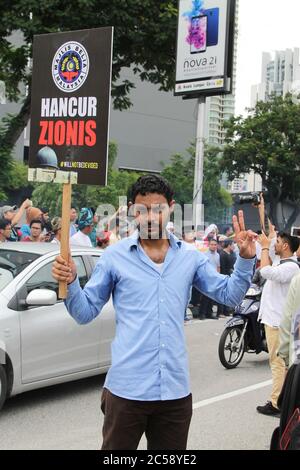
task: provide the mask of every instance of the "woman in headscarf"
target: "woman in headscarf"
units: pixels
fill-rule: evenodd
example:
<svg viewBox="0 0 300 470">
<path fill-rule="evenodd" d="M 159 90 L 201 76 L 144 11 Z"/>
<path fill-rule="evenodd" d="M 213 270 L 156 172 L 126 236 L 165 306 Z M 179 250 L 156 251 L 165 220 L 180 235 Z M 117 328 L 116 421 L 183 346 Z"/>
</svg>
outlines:
<svg viewBox="0 0 300 470">
<path fill-rule="evenodd" d="M 214 224 L 210 224 L 205 230 L 203 241 L 205 245 L 206 246 L 208 247 L 210 241 L 213 239 L 217 241 L 218 229 L 218 227 Z"/>
<path fill-rule="evenodd" d="M 51 243 L 55 243 L 59 245 L 60 245 L 61 241 L 61 234 L 62 222 L 60 217 L 55 217 L 51 220 L 52 232 L 54 233 L 54 237 L 51 241 Z"/>
<path fill-rule="evenodd" d="M 70 244 L 74 246 L 75 245 L 91 247 L 93 246 L 91 240 L 89 236 L 93 229 L 93 221 L 94 215 L 90 208 L 82 208 L 79 215 L 78 222 L 78 232 L 70 238 Z"/>
</svg>

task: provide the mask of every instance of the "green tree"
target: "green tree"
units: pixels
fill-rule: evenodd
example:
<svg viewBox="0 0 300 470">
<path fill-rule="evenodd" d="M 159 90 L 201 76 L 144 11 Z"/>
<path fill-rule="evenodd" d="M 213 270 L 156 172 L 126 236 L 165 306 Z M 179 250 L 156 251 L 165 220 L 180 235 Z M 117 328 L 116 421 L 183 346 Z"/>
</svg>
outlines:
<svg viewBox="0 0 300 470">
<path fill-rule="evenodd" d="M 109 147 L 108 170 L 108 186 L 102 187 L 87 185 L 73 185 L 72 190 L 72 203 L 78 208 L 89 206 L 96 208 L 101 204 L 111 204 L 117 209 L 119 206 L 119 196 L 127 196 L 128 188 L 135 182 L 139 175 L 134 172 L 124 171 L 120 171 L 114 168 L 114 164 L 117 156 L 117 143 L 110 142 Z M 61 214 L 62 194 L 62 186 L 57 184 L 47 184 L 35 183 L 35 188 L 32 194 L 32 198 L 34 206 L 48 206 L 51 217 Z"/>
<path fill-rule="evenodd" d="M 289 230 L 300 213 L 300 107 L 290 94 L 284 98 L 273 96 L 269 102 L 258 102 L 254 109 L 249 110 L 248 116 L 244 118 L 241 116 L 233 118 L 226 124 L 227 130 L 226 145 L 221 162 L 221 169 L 227 172 L 229 179 L 232 180 L 242 174 L 253 171 L 261 176 L 263 187 L 267 190 L 270 207 L 269 214 L 275 226 L 280 226 L 278 214 L 280 204 L 285 203 L 291 206 L 293 210 L 287 221 L 283 221 L 285 231 Z"/>
<path fill-rule="evenodd" d="M 11 160 L 7 160 L 3 158 L 0 175 L 0 201 L 6 199 L 9 192 L 15 191 L 19 191 L 25 188 L 30 189 L 31 186 L 28 182 L 27 176 L 28 170 L 28 166 L 20 162 Z M 0 147 L 0 162 L 2 155 L 4 158 L 4 150 Z"/>
<path fill-rule="evenodd" d="M 131 104 L 129 95 L 134 83 L 128 78 L 121 77 L 122 69 L 131 67 L 134 73 L 142 79 L 159 85 L 160 90 L 168 91 L 174 87 L 174 75 L 177 19 L 177 0 L 73 0 L 69 2 L 57 0 L 2 0 L 1 5 L 0 46 L 0 80 L 5 82 L 7 95 L 10 100 L 16 101 L 20 95 L 19 87 L 21 82 L 28 86 L 30 91 L 31 75 L 31 70 L 27 68 L 28 61 L 32 55 L 32 43 L 34 35 L 107 26 L 114 26 L 114 42 L 112 84 L 112 95 L 115 109 L 127 109 Z M 30 103 L 31 97 L 30 92 L 24 102 L 19 114 L 10 120 L 9 126 L 5 128 L 5 132 L 0 135 L 0 148 L 5 144 L 7 150 L 12 149 L 14 145 L 27 123 L 30 116 Z M 23 34 L 24 44 L 20 46 L 11 44 L 9 37 L 13 31 L 19 31 Z"/>
<path fill-rule="evenodd" d="M 220 180 L 222 176 L 219 165 L 219 159 L 220 149 L 217 147 L 211 147 L 207 146 L 205 150 L 204 165 L 203 196 L 203 201 L 205 212 L 205 221 L 217 223 L 223 217 L 224 209 L 232 206 L 232 197 L 225 189 L 221 187 Z M 193 145 L 188 150 L 189 158 L 185 158 L 183 155 L 177 154 L 171 157 L 171 164 L 165 167 L 162 174 L 170 183 L 174 190 L 176 202 L 182 206 L 193 203 L 194 174 L 195 162 L 195 146 Z"/>
</svg>

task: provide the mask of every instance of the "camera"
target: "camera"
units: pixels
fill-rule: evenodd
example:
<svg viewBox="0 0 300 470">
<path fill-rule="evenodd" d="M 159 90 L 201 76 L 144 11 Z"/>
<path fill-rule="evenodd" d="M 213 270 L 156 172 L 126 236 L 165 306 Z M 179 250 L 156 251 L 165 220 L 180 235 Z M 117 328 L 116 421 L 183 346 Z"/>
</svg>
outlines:
<svg viewBox="0 0 300 470">
<path fill-rule="evenodd" d="M 259 193 L 252 193 L 247 195 L 241 196 L 238 197 L 238 201 L 237 202 L 242 205 L 243 204 L 252 204 L 255 206 L 259 206 L 259 205 L 261 202 L 261 197 Z"/>
<path fill-rule="evenodd" d="M 291 234 L 291 236 L 300 238 L 300 227 L 292 227 Z"/>
</svg>

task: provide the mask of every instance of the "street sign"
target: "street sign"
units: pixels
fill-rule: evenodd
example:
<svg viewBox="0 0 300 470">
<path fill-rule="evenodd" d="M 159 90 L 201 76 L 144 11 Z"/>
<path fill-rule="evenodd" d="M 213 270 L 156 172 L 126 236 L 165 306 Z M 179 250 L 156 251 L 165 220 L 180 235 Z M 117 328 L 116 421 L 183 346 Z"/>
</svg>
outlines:
<svg viewBox="0 0 300 470">
<path fill-rule="evenodd" d="M 63 183 L 61 247 L 60 253 L 64 260 L 69 261 L 69 233 L 72 184 L 106 185 L 107 179 L 108 137 L 111 81 L 113 27 L 84 30 L 34 36 L 33 49 L 33 67 L 29 163 L 28 180 L 51 183 Z M 59 281 L 59 298 L 63 299 L 67 298 L 67 283 Z"/>
</svg>

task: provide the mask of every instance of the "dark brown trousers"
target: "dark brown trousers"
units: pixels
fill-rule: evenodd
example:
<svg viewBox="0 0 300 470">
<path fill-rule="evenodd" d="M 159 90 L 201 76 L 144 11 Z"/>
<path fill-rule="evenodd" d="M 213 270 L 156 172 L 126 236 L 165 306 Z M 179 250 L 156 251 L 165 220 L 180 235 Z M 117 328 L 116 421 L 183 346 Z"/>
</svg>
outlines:
<svg viewBox="0 0 300 470">
<path fill-rule="evenodd" d="M 185 450 L 187 445 L 188 432 L 192 415 L 192 394 L 182 399 L 166 401 L 139 401 L 126 399 L 113 395 L 108 389 L 103 389 L 101 400 L 101 409 L 104 414 L 103 435 L 103 439 L 102 450 L 134 450 L 138 447 L 141 437 L 145 433 L 147 440 L 147 446 L 148 450 Z"/>
</svg>

